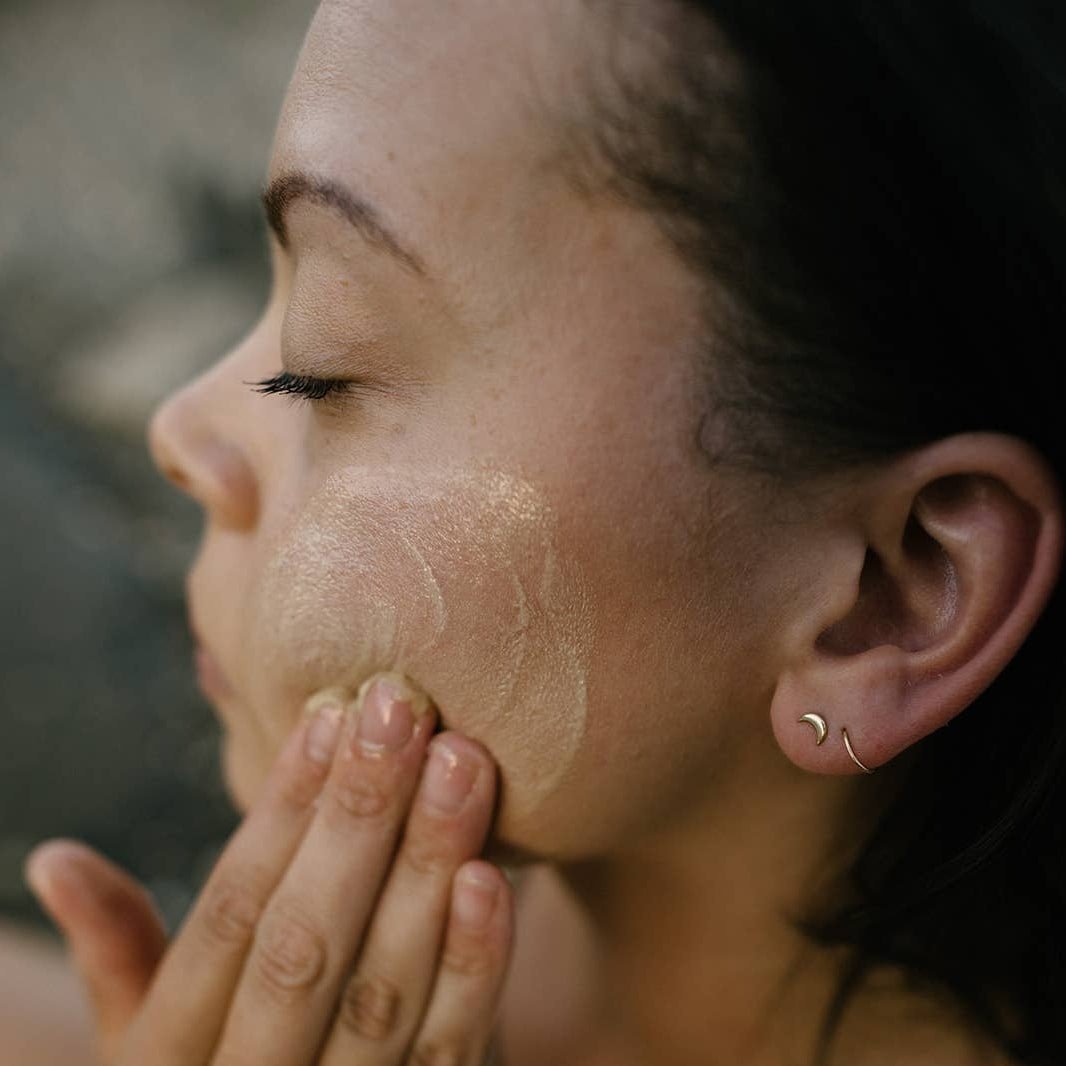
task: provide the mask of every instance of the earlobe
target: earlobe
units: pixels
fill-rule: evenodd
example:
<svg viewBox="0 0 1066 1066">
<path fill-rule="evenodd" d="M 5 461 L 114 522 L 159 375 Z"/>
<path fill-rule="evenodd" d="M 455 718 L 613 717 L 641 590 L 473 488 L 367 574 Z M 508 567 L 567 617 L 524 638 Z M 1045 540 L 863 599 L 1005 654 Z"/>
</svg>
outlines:
<svg viewBox="0 0 1066 1066">
<path fill-rule="evenodd" d="M 964 434 L 934 443 L 889 465 L 873 478 L 850 532 L 860 529 L 867 548 L 860 562 L 856 551 L 823 551 L 811 574 L 836 592 L 826 598 L 826 614 L 810 620 L 807 636 L 780 677 L 771 706 L 774 733 L 785 754 L 802 768 L 825 773 L 857 773 L 880 766 L 953 719 L 996 679 L 1032 629 L 1058 581 L 1063 547 L 1063 509 L 1059 484 L 1045 458 L 1020 439 L 997 434 Z M 819 744 L 810 713 L 826 721 L 827 739 Z"/>
</svg>

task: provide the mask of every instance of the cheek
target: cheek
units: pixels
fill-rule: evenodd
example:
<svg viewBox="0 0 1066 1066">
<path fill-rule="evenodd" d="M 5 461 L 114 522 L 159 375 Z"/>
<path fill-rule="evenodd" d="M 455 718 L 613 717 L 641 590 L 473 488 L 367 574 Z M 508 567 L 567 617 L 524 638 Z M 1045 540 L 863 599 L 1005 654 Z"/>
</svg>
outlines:
<svg viewBox="0 0 1066 1066">
<path fill-rule="evenodd" d="M 441 710 L 444 724 L 483 742 L 499 763 L 509 819 L 524 819 L 565 775 L 581 748 L 588 718 L 587 679 L 595 626 L 587 581 L 573 560 L 560 551 L 557 520 L 543 495 L 528 482 L 495 468 L 479 467 L 428 479 L 424 472 L 347 470 L 336 473 L 292 511 L 296 522 L 275 534 L 250 607 L 247 671 L 254 687 L 252 695 L 278 745 L 309 693 L 332 683 L 355 687 L 375 669 L 400 669 L 426 688 Z"/>
</svg>

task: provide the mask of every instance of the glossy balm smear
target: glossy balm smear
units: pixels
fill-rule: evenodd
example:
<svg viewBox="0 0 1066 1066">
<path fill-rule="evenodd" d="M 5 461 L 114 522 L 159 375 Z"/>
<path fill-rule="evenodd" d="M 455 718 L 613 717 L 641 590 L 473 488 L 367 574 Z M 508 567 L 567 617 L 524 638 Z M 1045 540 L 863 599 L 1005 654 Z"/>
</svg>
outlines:
<svg viewBox="0 0 1066 1066">
<path fill-rule="evenodd" d="M 256 636 L 284 648 L 284 657 L 309 678 L 334 680 L 355 689 L 368 674 L 379 669 L 401 670 L 427 689 L 440 708 L 444 723 L 483 741 L 507 774 L 521 775 L 527 802 L 553 789 L 575 759 L 584 735 L 587 715 L 587 673 L 592 641 L 591 601 L 583 574 L 558 550 L 558 523 L 546 498 L 529 481 L 494 467 L 481 465 L 429 478 L 424 471 L 346 469 L 331 476 L 303 508 L 265 571 L 261 617 L 276 629 Z"/>
</svg>

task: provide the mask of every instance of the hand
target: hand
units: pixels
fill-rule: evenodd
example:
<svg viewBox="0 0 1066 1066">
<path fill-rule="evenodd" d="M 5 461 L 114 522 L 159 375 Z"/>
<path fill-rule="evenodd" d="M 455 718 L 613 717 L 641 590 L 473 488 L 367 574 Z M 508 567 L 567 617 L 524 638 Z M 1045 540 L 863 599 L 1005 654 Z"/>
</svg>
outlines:
<svg viewBox="0 0 1066 1066">
<path fill-rule="evenodd" d="M 381 720 L 373 710 L 389 706 L 385 689 L 371 678 L 345 710 L 340 689 L 315 694 L 307 714 L 288 738 L 258 800 L 233 835 L 171 945 L 147 893 L 131 877 L 88 848 L 70 840 L 42 844 L 27 860 L 27 878 L 63 931 L 93 1006 L 101 1054 L 109 1066 L 389 1066 L 420 1062 L 480 1066 L 486 1053 L 513 940 L 513 894 L 500 869 L 476 857 L 489 829 L 496 788 L 496 766 L 481 744 L 452 731 L 432 738 L 437 712 L 423 695 L 392 705 Z M 455 812 L 432 807 L 432 782 L 456 784 L 473 778 L 470 793 Z M 411 735 L 397 751 L 404 721 L 415 710 Z"/>
</svg>

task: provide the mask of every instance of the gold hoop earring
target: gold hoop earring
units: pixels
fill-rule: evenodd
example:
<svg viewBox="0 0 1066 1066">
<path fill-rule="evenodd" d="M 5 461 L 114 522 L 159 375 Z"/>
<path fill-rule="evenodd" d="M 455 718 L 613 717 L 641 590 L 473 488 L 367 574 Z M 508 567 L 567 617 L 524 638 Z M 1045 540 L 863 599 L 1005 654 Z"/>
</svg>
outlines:
<svg viewBox="0 0 1066 1066">
<path fill-rule="evenodd" d="M 828 734 L 828 728 L 825 718 L 819 714 L 811 712 L 800 717 L 797 722 L 810 724 L 815 730 L 816 736 L 816 745 L 821 745 Z M 859 768 L 869 775 L 875 771 L 867 767 L 861 762 L 855 753 L 845 727 L 840 727 L 846 749 L 849 755 Z"/>
<path fill-rule="evenodd" d="M 867 774 L 871 774 L 875 771 L 867 767 L 858 759 L 853 749 L 845 727 L 841 727 L 841 730 L 846 748 L 853 761 Z"/>
</svg>

